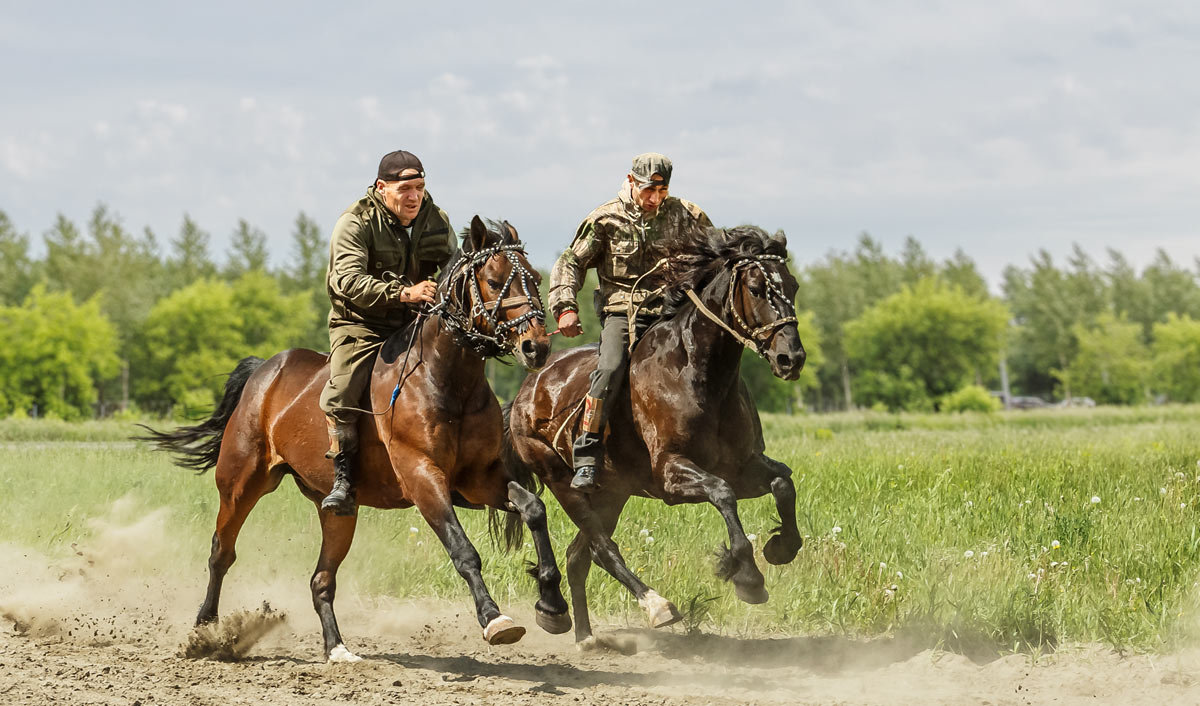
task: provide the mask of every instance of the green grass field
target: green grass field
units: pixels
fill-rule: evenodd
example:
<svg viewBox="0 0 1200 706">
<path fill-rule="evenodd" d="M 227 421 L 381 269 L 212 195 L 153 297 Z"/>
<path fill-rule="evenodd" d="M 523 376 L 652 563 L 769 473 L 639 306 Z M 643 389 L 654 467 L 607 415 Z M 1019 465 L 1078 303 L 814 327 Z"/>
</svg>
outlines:
<svg viewBox="0 0 1200 706">
<path fill-rule="evenodd" d="M 769 453 L 794 468 L 804 549 L 790 566 L 764 568 L 771 600 L 763 606 L 745 606 L 712 574 L 714 550 L 724 541 L 723 523 L 711 505 L 668 508 L 660 503 L 633 500 L 615 536 L 630 566 L 679 607 L 698 606 L 690 621 L 723 633 L 841 634 L 864 636 L 909 634 L 953 649 L 1040 649 L 1064 642 L 1102 642 L 1121 649 L 1168 650 L 1197 635 L 1200 572 L 1200 407 L 1020 411 L 987 416 L 854 414 L 764 418 Z M 109 515 L 113 503 L 124 497 L 136 515 L 164 507 L 178 571 L 203 576 L 216 507 L 212 475 L 197 476 L 173 467 L 166 455 L 123 440 L 134 427 L 110 421 L 71 425 L 14 419 L 0 424 L 0 516 L 4 517 L 2 540 L 59 557 L 90 538 L 93 518 Z M 351 593 L 443 598 L 469 605 L 468 593 L 439 544 L 415 511 L 363 510 L 354 548 L 340 575 L 339 599 Z M 304 598 L 320 538 L 313 506 L 288 481 L 260 503 L 245 526 L 227 585 L 246 577 L 282 579 Z M 522 571 L 531 549 L 505 555 L 489 542 L 484 513 L 459 511 L 484 560 L 485 578 L 501 605 L 534 600 L 534 583 Z M 588 584 L 595 615 L 639 624 L 642 614 L 624 589 L 596 567 Z M 742 520 L 760 548 L 775 523 L 772 500 L 762 498 L 741 503 Z M 574 532 L 552 498 L 546 497 L 559 563 Z"/>
</svg>

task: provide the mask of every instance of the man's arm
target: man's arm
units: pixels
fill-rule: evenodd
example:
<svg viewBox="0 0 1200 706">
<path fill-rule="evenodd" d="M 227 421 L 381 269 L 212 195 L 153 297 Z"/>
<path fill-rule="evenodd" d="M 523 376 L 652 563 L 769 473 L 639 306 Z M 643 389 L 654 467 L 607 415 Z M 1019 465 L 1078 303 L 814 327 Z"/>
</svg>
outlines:
<svg viewBox="0 0 1200 706">
<path fill-rule="evenodd" d="M 360 221 L 351 214 L 343 214 L 335 225 L 332 237 L 328 284 L 333 295 L 362 309 L 368 309 L 380 306 L 401 303 L 402 284 L 398 281 L 386 282 L 370 275 L 367 270 L 368 256 L 367 237 Z"/>
<path fill-rule="evenodd" d="M 566 311 L 578 312 L 577 295 L 582 287 L 587 269 L 594 266 L 601 249 L 593 222 L 589 218 L 581 224 L 571 245 L 560 256 L 552 269 L 549 294 L 551 312 L 557 320 Z"/>
</svg>

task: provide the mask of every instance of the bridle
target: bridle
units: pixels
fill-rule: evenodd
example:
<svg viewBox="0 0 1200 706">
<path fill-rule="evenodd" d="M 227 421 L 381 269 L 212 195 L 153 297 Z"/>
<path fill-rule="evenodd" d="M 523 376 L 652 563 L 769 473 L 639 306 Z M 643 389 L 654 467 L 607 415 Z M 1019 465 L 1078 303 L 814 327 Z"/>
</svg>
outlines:
<svg viewBox="0 0 1200 706">
<path fill-rule="evenodd" d="M 465 255 L 439 289 L 439 301 L 427 312 L 432 315 L 438 315 L 455 340 L 485 358 L 511 354 L 516 345 L 508 339 L 508 333 L 513 330 L 522 333 L 528 328 L 529 322 L 535 319 L 544 324 L 545 316 L 535 276 L 518 255 L 525 255 L 524 246 L 518 243 L 493 246 Z M 524 294 L 485 301 L 478 281 L 478 271 L 489 259 L 501 253 L 512 263 L 509 275 L 500 291 L 507 294 L 514 281 L 519 280 Z M 502 321 L 498 318 L 503 309 L 528 303 L 530 310 L 512 319 Z M 464 293 L 470 301 L 469 312 L 462 300 Z M 481 319 L 483 329 L 478 323 Z"/>
<path fill-rule="evenodd" d="M 746 336 L 737 331 L 718 315 L 707 308 L 693 290 L 689 289 L 687 295 L 701 313 L 724 329 L 744 346 L 753 350 L 762 358 L 767 359 L 766 349 L 776 330 L 786 325 L 798 322 L 794 304 L 787 298 L 782 289 L 782 283 L 777 274 L 773 276 L 764 265 L 764 261 L 785 262 L 785 257 L 777 255 L 762 254 L 744 257 L 734 261 L 728 289 L 724 298 L 724 306 L 738 325 L 745 331 Z M 767 291 L 765 300 L 777 318 L 766 324 L 755 327 L 746 322 L 738 311 L 735 301 L 735 295 L 740 277 L 750 268 L 756 268 L 762 273 Z"/>
</svg>

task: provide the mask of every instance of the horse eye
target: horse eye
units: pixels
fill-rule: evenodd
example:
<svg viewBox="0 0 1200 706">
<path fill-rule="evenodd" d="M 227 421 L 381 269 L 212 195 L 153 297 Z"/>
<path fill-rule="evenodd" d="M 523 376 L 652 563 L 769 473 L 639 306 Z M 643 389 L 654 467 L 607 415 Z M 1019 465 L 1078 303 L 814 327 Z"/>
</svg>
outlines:
<svg viewBox="0 0 1200 706">
<path fill-rule="evenodd" d="M 499 281 L 488 279 L 487 282 L 488 286 L 494 290 L 500 289 L 502 285 Z"/>
<path fill-rule="evenodd" d="M 765 287 L 761 284 L 754 284 L 749 287 L 752 295 L 756 297 L 762 297 L 765 292 Z"/>
</svg>

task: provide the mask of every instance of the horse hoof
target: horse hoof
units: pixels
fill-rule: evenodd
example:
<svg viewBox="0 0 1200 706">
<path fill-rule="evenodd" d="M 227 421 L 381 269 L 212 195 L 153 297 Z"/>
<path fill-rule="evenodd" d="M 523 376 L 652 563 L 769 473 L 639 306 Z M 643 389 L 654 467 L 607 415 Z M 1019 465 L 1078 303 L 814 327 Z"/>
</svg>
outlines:
<svg viewBox="0 0 1200 706">
<path fill-rule="evenodd" d="M 535 620 L 538 626 L 546 632 L 550 634 L 561 634 L 566 632 L 572 628 L 572 621 L 568 612 L 558 614 L 554 614 L 537 610 Z"/>
<path fill-rule="evenodd" d="M 775 535 L 770 538 L 764 546 L 762 552 L 765 560 L 772 565 L 781 565 L 789 563 L 793 560 L 801 547 L 802 540 L 798 541 L 795 549 L 790 548 L 785 542 L 782 535 Z"/>
<path fill-rule="evenodd" d="M 517 625 L 507 616 L 501 615 L 488 623 L 483 632 L 484 639 L 491 645 L 511 644 L 520 640 L 526 632 L 525 628 Z"/>
<path fill-rule="evenodd" d="M 601 646 L 595 635 L 590 635 L 582 640 L 576 640 L 575 646 L 578 651 L 584 653 L 600 650 Z"/>
<path fill-rule="evenodd" d="M 742 601 L 748 604 L 755 605 L 766 603 L 769 598 L 769 593 L 762 585 L 752 586 L 745 586 L 735 585 L 735 591 L 738 598 Z"/>
<path fill-rule="evenodd" d="M 577 650 L 581 652 L 588 652 L 609 651 L 616 652 L 625 656 L 631 656 L 637 654 L 638 648 L 636 641 L 629 639 L 622 639 L 606 636 L 599 638 L 592 636 L 588 637 L 575 643 Z"/>
<path fill-rule="evenodd" d="M 352 663 L 361 661 L 362 658 L 350 652 L 343 644 L 340 643 L 332 649 L 327 657 L 327 662 L 332 663 Z"/>
<path fill-rule="evenodd" d="M 673 624 L 681 620 L 682 616 L 671 602 L 660 596 L 654 590 L 649 590 L 639 602 L 640 605 L 645 612 L 652 628 L 662 628 Z"/>
</svg>

